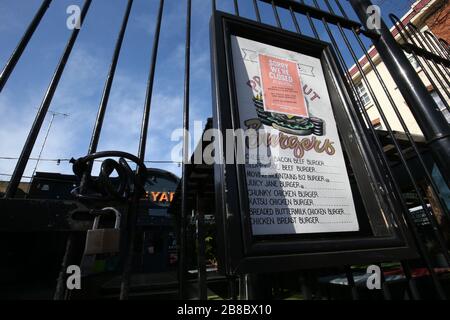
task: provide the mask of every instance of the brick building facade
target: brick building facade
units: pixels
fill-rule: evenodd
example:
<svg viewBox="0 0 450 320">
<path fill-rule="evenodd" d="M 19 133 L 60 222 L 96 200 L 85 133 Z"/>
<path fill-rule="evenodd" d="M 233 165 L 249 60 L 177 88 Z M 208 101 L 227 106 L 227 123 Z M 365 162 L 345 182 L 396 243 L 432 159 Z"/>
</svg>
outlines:
<svg viewBox="0 0 450 320">
<path fill-rule="evenodd" d="M 428 17 L 426 21 L 426 25 L 432 30 L 433 34 L 449 43 L 450 43 L 450 0 L 444 0 L 436 10 Z"/>
</svg>

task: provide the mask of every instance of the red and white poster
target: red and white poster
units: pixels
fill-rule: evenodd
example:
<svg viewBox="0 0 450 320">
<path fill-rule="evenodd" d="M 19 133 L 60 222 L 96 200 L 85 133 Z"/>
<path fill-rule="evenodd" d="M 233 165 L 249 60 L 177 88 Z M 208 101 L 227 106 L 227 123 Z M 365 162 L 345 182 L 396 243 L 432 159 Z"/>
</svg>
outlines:
<svg viewBox="0 0 450 320">
<path fill-rule="evenodd" d="M 245 170 L 250 219 L 254 235 L 310 234 L 316 233 L 354 232 L 360 229 L 352 194 L 352 190 L 325 77 L 320 59 L 310 56 L 241 37 L 232 36 L 233 63 L 240 123 L 240 128 L 259 130 L 261 144 L 270 161 L 261 162 L 254 151 L 261 148 L 257 144 L 247 147 Z M 256 155 L 256 161 L 249 163 Z"/>
<path fill-rule="evenodd" d="M 267 55 L 259 54 L 259 61 L 263 92 L 264 110 L 268 112 L 275 112 L 300 117 L 308 117 L 309 115 L 302 88 L 303 88 L 298 69 L 298 63 Z"/>
</svg>

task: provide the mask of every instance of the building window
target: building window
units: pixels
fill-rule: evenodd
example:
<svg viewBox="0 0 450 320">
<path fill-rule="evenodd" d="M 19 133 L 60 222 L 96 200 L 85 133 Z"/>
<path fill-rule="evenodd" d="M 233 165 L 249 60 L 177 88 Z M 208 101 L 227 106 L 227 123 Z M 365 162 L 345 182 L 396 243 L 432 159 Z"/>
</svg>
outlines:
<svg viewBox="0 0 450 320">
<path fill-rule="evenodd" d="M 434 90 L 430 92 L 431 95 L 437 104 L 440 111 L 442 112 L 448 123 L 450 123 L 450 112 L 446 107 L 444 103 L 441 99 L 438 94 L 435 90 Z"/>
<path fill-rule="evenodd" d="M 356 87 L 358 94 L 361 99 L 362 103 L 363 101 L 364 106 L 367 106 L 371 101 L 370 95 L 368 93 L 363 83 L 359 83 Z"/>
<path fill-rule="evenodd" d="M 419 63 L 415 57 L 414 56 L 414 55 L 409 53 L 405 51 L 406 56 L 410 62 L 414 69 L 419 69 L 420 67 Z"/>
</svg>

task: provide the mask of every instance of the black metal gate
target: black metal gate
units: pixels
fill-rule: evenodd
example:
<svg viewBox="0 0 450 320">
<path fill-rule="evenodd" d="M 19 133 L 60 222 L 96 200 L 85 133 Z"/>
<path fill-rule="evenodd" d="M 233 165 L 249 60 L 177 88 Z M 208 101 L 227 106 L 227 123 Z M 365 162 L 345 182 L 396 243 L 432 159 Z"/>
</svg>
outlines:
<svg viewBox="0 0 450 320">
<path fill-rule="evenodd" d="M 426 268 L 426 282 L 432 284 L 432 295 L 445 300 L 449 293 L 442 283 L 445 279 L 437 271 L 436 255 L 442 258 L 441 267 L 450 267 L 448 222 L 449 210 L 445 190 L 450 184 L 450 127 L 448 123 L 450 108 L 450 47 L 444 40 L 438 39 L 429 31 L 422 32 L 410 22 L 406 26 L 394 15 L 390 16 L 401 38 L 398 42 L 384 23 L 373 31 L 367 28 L 366 21 L 370 20 L 368 8 L 371 4 L 368 0 L 349 0 L 360 21 L 350 20 L 348 11 L 349 5 L 346 1 L 324 1 L 252 0 L 253 18 L 259 23 L 264 24 L 263 17 L 271 15 L 278 29 L 293 27 L 295 32 L 309 35 L 331 44 L 337 54 L 338 62 L 347 73 L 347 78 L 354 100 L 359 103 L 353 107 L 362 115 L 363 125 L 378 151 L 379 163 L 388 174 L 387 179 L 402 197 L 398 199 L 403 209 L 402 214 L 414 236 L 422 261 L 400 261 L 402 273 L 406 280 L 401 288 L 408 299 L 428 298 L 417 288 L 417 280 L 411 272 L 413 264 Z M 111 164 L 104 161 L 102 169 L 106 178 L 115 169 L 122 172 L 123 186 L 119 195 L 108 191 L 94 200 L 100 203 L 114 203 L 128 212 L 126 220 L 125 244 L 122 248 L 123 268 L 121 298 L 126 299 L 129 295 L 131 266 L 136 239 L 136 214 L 142 181 L 152 99 L 160 36 L 165 2 L 160 0 L 156 17 L 154 38 L 138 152 L 136 156 L 117 151 L 97 153 L 97 147 L 122 45 L 132 8 L 133 0 L 128 0 L 101 100 L 87 156 L 74 164 L 81 182 L 78 192 L 81 202 L 90 196 L 92 163 L 97 159 L 104 157 L 122 157 L 138 165 L 134 173 L 125 160 Z M 185 298 L 187 294 L 186 266 L 187 260 L 188 225 L 189 211 L 195 208 L 197 223 L 199 297 L 207 299 L 207 277 L 205 265 L 204 209 L 200 200 L 190 197 L 191 172 L 197 170 L 187 163 L 183 163 L 180 191 L 180 245 L 179 274 L 180 296 Z M 82 28 L 73 30 L 44 97 L 10 181 L 5 196 L 1 201 L 2 215 L 10 219 L 15 215 L 14 205 L 27 205 L 13 200 L 64 70 Z M 192 0 L 180 3 L 179 19 L 186 19 L 183 129 L 189 130 L 190 116 L 191 69 L 191 34 Z M 0 93 L 5 85 L 52 1 L 45 0 L 0 75 Z M 394 81 L 412 113 L 423 134 L 423 140 L 411 133 L 398 105 L 387 85 L 387 78 Z M 328 296 L 323 291 L 316 289 L 321 269 L 299 272 L 303 296 L 310 299 Z M 385 129 L 381 132 L 369 114 L 364 98 L 359 89 L 361 82 L 365 87 Z M 336 266 L 333 272 L 343 271 L 353 299 L 360 297 L 351 266 Z M 425 236 L 410 212 L 411 202 L 423 209 L 429 229 Z M 250 298 L 248 283 L 258 287 L 258 281 L 251 281 L 253 274 L 240 278 L 240 298 Z M 391 75 L 381 73 L 368 44 L 373 45 Z M 431 86 L 428 91 L 410 61 L 418 64 Z M 85 0 L 80 20 L 89 19 L 88 13 L 92 0 Z M 236 278 L 230 278 L 230 298 L 237 298 Z M 236 16 L 240 15 L 244 1 L 233 0 L 232 5 Z M 388 300 L 393 296 L 388 282 L 383 282 L 383 297 Z M 188 137 L 184 136 L 183 159 L 190 159 Z M 62 298 L 64 274 L 62 271 L 56 297 Z M 392 130 L 392 121 L 401 123 L 402 132 Z M 370 80 L 364 67 L 368 64 L 376 80 Z M 71 251 L 71 238 L 69 235 L 65 257 Z M 32 208 L 50 205 L 40 202 L 27 207 Z M 211 0 L 212 13 L 216 11 L 216 0 Z M 395 119 L 387 115 L 387 108 L 393 112 Z M 415 59 L 408 60 L 404 50 Z M 6 224 L 12 229 L 3 231 L 14 231 L 13 224 Z M 351 69 L 359 75 L 357 82 Z M 428 243 L 434 244 L 432 253 Z M 382 87 L 381 91 L 373 88 Z M 387 99 L 388 104 L 381 103 Z"/>
</svg>

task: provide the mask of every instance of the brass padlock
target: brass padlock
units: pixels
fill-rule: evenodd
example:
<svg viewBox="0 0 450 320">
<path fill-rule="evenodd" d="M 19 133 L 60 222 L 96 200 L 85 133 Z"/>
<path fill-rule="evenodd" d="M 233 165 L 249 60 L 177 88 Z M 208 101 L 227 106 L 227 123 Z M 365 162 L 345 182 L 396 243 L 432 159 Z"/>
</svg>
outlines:
<svg viewBox="0 0 450 320">
<path fill-rule="evenodd" d="M 92 230 L 88 230 L 86 239 L 85 250 L 84 255 L 91 255 L 111 253 L 116 253 L 120 251 L 120 224 L 121 216 L 120 212 L 113 208 L 108 207 L 101 210 L 104 211 L 112 211 L 116 214 L 116 219 L 114 229 L 98 229 L 98 225 L 100 220 L 100 216 L 97 216 L 94 220 L 93 226 Z"/>
</svg>

